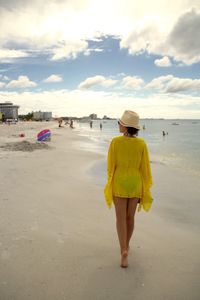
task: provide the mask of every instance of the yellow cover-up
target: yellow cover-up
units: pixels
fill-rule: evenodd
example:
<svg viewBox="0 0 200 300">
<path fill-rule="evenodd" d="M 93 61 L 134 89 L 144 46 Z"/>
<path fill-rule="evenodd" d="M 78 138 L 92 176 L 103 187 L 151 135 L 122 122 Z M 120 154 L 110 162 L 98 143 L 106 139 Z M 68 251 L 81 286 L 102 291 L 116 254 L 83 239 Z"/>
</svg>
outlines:
<svg viewBox="0 0 200 300">
<path fill-rule="evenodd" d="M 135 197 L 140 198 L 140 201 L 138 209 L 139 212 L 143 206 L 144 211 L 148 211 L 151 207 L 153 199 L 150 190 L 151 185 L 152 187 L 152 179 L 151 170 L 148 152 L 147 147 L 145 142 L 142 138 L 134 137 L 121 136 L 113 138 L 111 142 L 108 152 L 107 165 L 107 177 L 108 175 L 107 183 L 104 190 L 104 193 L 108 207 L 110 208 L 112 204 L 113 200 L 113 196 L 116 196 L 126 198 L 131 198 Z"/>
</svg>

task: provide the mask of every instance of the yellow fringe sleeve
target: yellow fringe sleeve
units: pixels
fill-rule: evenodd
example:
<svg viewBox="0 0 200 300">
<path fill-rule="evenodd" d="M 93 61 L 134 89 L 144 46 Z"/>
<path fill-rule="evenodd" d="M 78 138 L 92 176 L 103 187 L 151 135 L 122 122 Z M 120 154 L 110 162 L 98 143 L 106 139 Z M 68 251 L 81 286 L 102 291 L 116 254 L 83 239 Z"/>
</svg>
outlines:
<svg viewBox="0 0 200 300">
<path fill-rule="evenodd" d="M 108 207 L 111 208 L 113 200 L 112 183 L 112 181 L 115 169 L 114 147 L 114 143 L 113 140 L 110 144 L 108 152 L 107 161 L 107 183 L 105 187 L 104 192 L 105 197 Z"/>
<path fill-rule="evenodd" d="M 138 211 L 140 211 L 143 206 L 143 208 L 145 211 L 149 211 L 151 207 L 153 200 L 150 190 L 150 186 L 151 187 L 153 183 L 152 181 L 152 177 L 150 163 L 148 151 L 146 144 L 144 144 L 144 146 L 142 158 L 140 167 L 140 171 L 142 176 L 142 197 L 139 204 Z"/>
</svg>

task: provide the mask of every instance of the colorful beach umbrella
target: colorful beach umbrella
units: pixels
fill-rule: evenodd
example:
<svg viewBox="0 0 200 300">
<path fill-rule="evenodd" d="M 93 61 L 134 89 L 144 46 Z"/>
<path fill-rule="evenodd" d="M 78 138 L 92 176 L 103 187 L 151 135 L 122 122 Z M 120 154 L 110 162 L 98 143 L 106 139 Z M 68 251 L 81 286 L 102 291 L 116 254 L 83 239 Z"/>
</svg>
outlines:
<svg viewBox="0 0 200 300">
<path fill-rule="evenodd" d="M 45 129 L 43 130 L 37 134 L 37 140 L 40 141 L 45 141 L 50 139 L 51 135 L 51 131 L 49 129 Z"/>
</svg>

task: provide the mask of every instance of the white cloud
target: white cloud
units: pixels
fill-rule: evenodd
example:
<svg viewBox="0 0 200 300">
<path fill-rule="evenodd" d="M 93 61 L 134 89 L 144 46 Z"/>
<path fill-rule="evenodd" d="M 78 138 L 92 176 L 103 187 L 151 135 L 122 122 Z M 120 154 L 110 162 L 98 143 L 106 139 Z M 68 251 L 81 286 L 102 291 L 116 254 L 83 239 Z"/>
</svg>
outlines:
<svg viewBox="0 0 200 300">
<path fill-rule="evenodd" d="M 138 112 L 141 118 L 200 118 L 200 111 L 199 109 L 200 97 L 196 97 L 177 94 L 159 94 L 143 98 L 135 97 L 134 95 L 128 96 L 124 96 L 113 93 L 97 92 L 88 90 L 84 91 L 76 90 L 71 91 L 63 90 L 56 90 L 58 91 L 28 92 L 1 92 L 2 96 L 14 103 L 20 105 L 20 109 L 19 113 L 26 113 L 37 110 L 52 111 L 53 115 L 62 116 L 77 116 L 79 117 L 93 113 L 97 113 L 100 118 L 105 114 L 112 117 L 120 117 L 122 113 L 126 108 Z"/>
<path fill-rule="evenodd" d="M 145 86 L 145 88 L 150 89 L 156 89 L 161 91 L 165 93 L 171 93 L 190 92 L 196 92 L 200 90 L 200 79 L 196 79 L 184 78 L 175 77 L 172 75 L 168 75 L 166 76 L 162 76 L 155 78 L 149 83 Z"/>
<path fill-rule="evenodd" d="M 136 26 L 134 30 L 128 34 L 124 35 L 122 39 L 120 44 L 121 48 L 127 48 L 129 53 L 133 55 L 141 53 L 145 51 L 150 54 L 159 55 L 169 56 L 174 58 L 174 60 L 182 62 L 189 65 L 200 61 L 200 30 L 199 32 L 200 24 L 200 12 L 196 8 L 191 10 L 180 14 L 178 19 L 173 20 L 172 26 L 167 26 L 164 24 L 164 20 L 154 18 L 153 20 L 149 20 L 141 25 Z M 160 64 L 167 62 L 166 57 Z M 159 61 L 156 62 L 159 64 Z"/>
<path fill-rule="evenodd" d="M 0 74 L 0 79 L 6 81 L 10 80 L 9 77 L 8 77 L 4 75 Z"/>
<path fill-rule="evenodd" d="M 79 89 L 91 89 L 89 88 L 93 87 L 97 85 L 100 85 L 106 87 L 112 86 L 116 84 L 117 82 L 117 80 L 110 79 L 100 75 L 97 75 L 93 77 L 90 77 L 86 79 L 82 82 L 79 85 Z"/>
<path fill-rule="evenodd" d="M 59 82 L 63 81 L 62 77 L 58 75 L 54 74 L 51 75 L 47 78 L 43 80 L 45 83 Z"/>
<path fill-rule="evenodd" d="M 200 79 L 181 78 L 174 77 L 167 85 L 165 91 L 167 93 L 177 93 L 187 91 L 196 91 L 200 90 Z"/>
<path fill-rule="evenodd" d="M 6 86 L 8 88 L 22 88 L 35 87 L 38 85 L 34 82 L 29 80 L 30 79 L 26 76 L 20 76 L 19 75 L 18 80 L 13 80 L 9 82 Z"/>
<path fill-rule="evenodd" d="M 124 87 L 130 89 L 137 90 L 141 89 L 141 88 L 144 83 L 143 79 L 139 78 L 141 77 L 135 76 L 126 76 L 126 77 L 122 79 L 122 83 Z"/>
<path fill-rule="evenodd" d="M 145 86 L 145 88 L 150 89 L 163 89 L 163 88 L 166 83 L 167 82 L 173 79 L 173 75 L 165 75 L 167 76 L 162 76 L 155 78 L 149 83 Z"/>
<path fill-rule="evenodd" d="M 99 48 L 95 48 L 93 49 L 89 49 L 85 50 L 84 55 L 88 56 L 93 52 L 100 52 L 98 53 L 104 52 L 104 49 Z"/>
<path fill-rule="evenodd" d="M 30 55 L 26 52 L 21 50 L 16 50 L 4 49 L 0 49 L 0 58 L 1 62 L 10 62 L 15 59 L 20 58 L 26 57 Z"/>
<path fill-rule="evenodd" d="M 166 56 L 162 57 L 164 58 L 158 59 L 157 59 L 154 61 L 155 65 L 159 66 L 160 67 L 167 67 L 171 66 L 171 62 L 169 58 Z"/>
<path fill-rule="evenodd" d="M 118 81 L 119 80 L 116 80 L 107 78 L 102 82 L 102 86 L 106 87 L 110 87 L 115 85 Z"/>
<path fill-rule="evenodd" d="M 105 77 L 100 75 L 97 75 L 93 77 L 90 77 L 86 79 L 82 82 L 79 84 L 79 88 L 82 89 L 88 89 L 96 85 L 103 84 L 101 83 L 105 81 Z"/>
<path fill-rule="evenodd" d="M 145 83 L 143 79 L 137 76 L 126 76 L 120 80 L 116 80 L 110 79 L 100 75 L 93 76 L 88 78 L 79 84 L 79 89 L 86 90 L 98 85 L 105 87 L 114 86 L 118 81 L 118 85 L 121 91 L 123 88 L 125 92 L 128 89 L 138 91 L 142 88 L 149 90 L 156 90 L 162 93 L 173 93 L 198 92 L 200 89 L 200 79 L 180 78 L 174 76 L 170 74 L 168 75 L 160 76 L 154 79 L 148 83 Z"/>
<path fill-rule="evenodd" d="M 177 61 L 181 61 L 189 65 L 200 61 L 200 29 L 199 31 L 200 25 L 200 11 L 193 9 L 181 15 L 175 24 L 167 39 L 166 44 L 170 46 L 170 52 Z"/>
<path fill-rule="evenodd" d="M 88 44 L 86 41 L 80 40 L 75 40 L 73 41 L 65 42 L 65 44 L 52 50 L 53 55 L 51 58 L 51 60 L 72 59 L 75 59 L 82 51 L 83 53 L 87 50 Z"/>
<path fill-rule="evenodd" d="M 158 27 L 154 24 L 148 22 L 141 25 L 136 26 L 135 30 L 123 36 L 123 37 L 120 43 L 120 46 L 123 50 L 123 48 L 127 48 L 130 55 L 140 54 L 146 51 L 149 52 L 149 49 L 151 45 L 152 41 L 154 41 L 154 43 L 159 43 L 157 42 L 161 40 L 161 35 L 158 31 Z"/>
<path fill-rule="evenodd" d="M 200 9 L 200 2 L 196 0 L 186 0 L 169 2 L 168 0 L 163 0 L 159 2 L 155 0 L 148 2 L 145 0 L 136 1 L 128 0 L 100 0 L 81 0 L 41 1 L 37 0 L 29 1 L 13 1 L 10 0 L 1 2 L 0 21 L 1 19 L 0 44 L 4 47 L 11 45 L 18 45 L 17 50 L 21 44 L 27 49 L 38 49 L 42 51 L 53 49 L 53 60 L 75 58 L 82 52 L 88 55 L 87 48 L 87 40 L 94 40 L 102 35 L 114 35 L 122 37 L 121 47 L 128 48 L 129 52 L 133 54 L 146 50 L 150 53 L 169 56 L 184 62 L 191 63 L 199 60 L 199 32 L 198 28 L 199 22 L 199 14 L 197 10 L 189 15 L 182 13 L 193 6 Z M 133 32 L 126 36 L 130 28 L 134 28 Z M 17 51 L 22 51 L 21 56 L 28 54 L 22 50 Z M 190 49 L 192 44 L 194 44 L 194 50 Z M 176 35 L 183 29 L 182 34 Z M 188 35 L 186 28 L 190 28 Z M 182 14 L 182 18 L 177 19 Z M 76 45 L 73 44 L 75 39 Z"/>
<path fill-rule="evenodd" d="M 5 83 L 0 81 L 0 88 L 3 88 L 5 85 Z"/>
</svg>

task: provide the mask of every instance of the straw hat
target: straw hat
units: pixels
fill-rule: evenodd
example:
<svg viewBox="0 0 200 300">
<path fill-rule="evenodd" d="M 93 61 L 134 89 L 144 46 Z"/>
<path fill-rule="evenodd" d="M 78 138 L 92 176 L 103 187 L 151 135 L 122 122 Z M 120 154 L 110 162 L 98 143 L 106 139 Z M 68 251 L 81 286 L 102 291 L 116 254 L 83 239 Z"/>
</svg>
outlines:
<svg viewBox="0 0 200 300">
<path fill-rule="evenodd" d="M 124 126 L 127 127 L 134 127 L 132 128 L 140 129 L 139 122 L 139 115 L 135 112 L 129 110 L 125 110 L 122 116 L 119 120 L 119 123 Z"/>
</svg>

